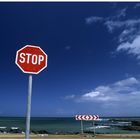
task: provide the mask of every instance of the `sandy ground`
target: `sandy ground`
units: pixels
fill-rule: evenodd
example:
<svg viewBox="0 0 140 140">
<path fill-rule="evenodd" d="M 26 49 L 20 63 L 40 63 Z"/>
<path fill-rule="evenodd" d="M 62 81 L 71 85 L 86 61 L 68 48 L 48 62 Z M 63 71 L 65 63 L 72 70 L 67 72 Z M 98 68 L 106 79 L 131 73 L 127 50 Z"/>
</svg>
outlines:
<svg viewBox="0 0 140 140">
<path fill-rule="evenodd" d="M 124 139 L 124 138 L 128 139 L 131 138 L 136 139 L 140 139 L 140 134 L 96 134 L 96 136 L 90 135 L 91 134 L 87 134 L 79 135 L 81 134 L 73 135 L 74 134 L 70 135 L 54 135 L 50 134 L 48 135 L 44 134 L 40 134 L 36 135 L 38 134 L 34 135 L 36 134 L 32 134 L 31 133 L 30 138 L 35 139 L 105 139 L 103 138 L 108 139 L 119 138 Z M 0 139 L 24 139 L 25 137 L 25 135 L 23 134 L 0 134 Z"/>
</svg>

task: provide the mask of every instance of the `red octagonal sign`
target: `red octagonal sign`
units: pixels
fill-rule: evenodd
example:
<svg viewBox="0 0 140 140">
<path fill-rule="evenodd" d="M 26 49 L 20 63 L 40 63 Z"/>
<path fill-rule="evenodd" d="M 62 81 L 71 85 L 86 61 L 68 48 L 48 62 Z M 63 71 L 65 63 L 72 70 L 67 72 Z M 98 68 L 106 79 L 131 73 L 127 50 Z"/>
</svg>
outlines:
<svg viewBox="0 0 140 140">
<path fill-rule="evenodd" d="M 20 69 L 25 73 L 36 74 L 40 73 L 41 71 L 47 67 L 47 55 L 40 47 L 31 45 L 26 45 L 26 46 L 17 51 L 16 55 L 16 59 L 15 62 Z"/>
</svg>

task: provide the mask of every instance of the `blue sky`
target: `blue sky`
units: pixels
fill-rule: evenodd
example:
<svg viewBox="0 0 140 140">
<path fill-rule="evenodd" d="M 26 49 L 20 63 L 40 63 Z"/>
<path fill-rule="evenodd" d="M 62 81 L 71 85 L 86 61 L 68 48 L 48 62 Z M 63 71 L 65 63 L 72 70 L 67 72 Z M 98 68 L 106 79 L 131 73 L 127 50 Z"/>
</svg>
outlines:
<svg viewBox="0 0 140 140">
<path fill-rule="evenodd" d="M 48 67 L 39 74 L 33 76 L 32 112 L 32 116 L 73 116 L 77 114 L 97 114 L 100 116 L 140 116 L 140 106 L 139 102 L 140 98 L 140 29 L 140 3 L 117 3 L 113 2 L 99 3 L 91 2 L 93 3 L 46 3 L 20 3 L 5 3 L 0 3 L 0 30 L 1 35 L 0 40 L 1 44 L 0 59 L 1 66 L 0 79 L 1 90 L 0 91 L 0 116 L 26 116 L 26 108 L 28 84 L 28 74 L 24 74 L 15 64 L 15 59 L 16 51 L 27 44 L 30 44 L 40 46 L 48 55 Z"/>
</svg>

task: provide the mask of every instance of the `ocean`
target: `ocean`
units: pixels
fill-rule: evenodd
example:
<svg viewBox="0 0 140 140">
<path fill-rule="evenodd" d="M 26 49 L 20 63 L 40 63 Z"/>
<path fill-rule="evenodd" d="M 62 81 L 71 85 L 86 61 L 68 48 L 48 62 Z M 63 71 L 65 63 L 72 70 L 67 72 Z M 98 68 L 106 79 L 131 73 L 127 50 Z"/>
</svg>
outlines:
<svg viewBox="0 0 140 140">
<path fill-rule="evenodd" d="M 80 121 L 76 121 L 74 117 L 73 118 L 71 117 L 32 117 L 31 120 L 31 131 L 35 131 L 46 130 L 47 132 L 54 133 L 61 133 L 59 132 L 66 133 L 76 133 L 81 131 L 81 123 Z M 129 125 L 133 121 L 140 121 L 140 117 L 135 118 L 129 117 L 118 118 L 116 117 L 110 118 L 110 117 L 108 118 L 103 118 L 103 120 L 94 122 L 95 132 L 97 133 L 101 133 L 120 134 L 135 134 L 140 133 L 140 131 L 130 130 L 124 130 L 123 127 Z M 22 117 L 0 117 L 0 127 L 7 127 L 7 129 L 10 129 L 12 127 L 17 127 L 22 130 L 25 131 L 26 118 Z M 93 121 L 83 121 L 84 131 L 90 131 L 92 134 L 93 130 L 94 129 L 89 129 L 93 127 Z M 102 127 L 101 128 L 97 126 L 104 126 Z"/>
</svg>

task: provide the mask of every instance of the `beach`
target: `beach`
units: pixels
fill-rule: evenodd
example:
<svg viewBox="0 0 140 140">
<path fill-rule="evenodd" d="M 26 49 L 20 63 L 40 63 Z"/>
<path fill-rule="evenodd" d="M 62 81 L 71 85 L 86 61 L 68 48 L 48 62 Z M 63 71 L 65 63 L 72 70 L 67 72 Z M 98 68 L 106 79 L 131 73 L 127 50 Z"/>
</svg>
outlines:
<svg viewBox="0 0 140 140">
<path fill-rule="evenodd" d="M 91 138 L 98 139 L 110 139 L 123 138 L 130 139 L 128 138 L 136 139 L 134 138 L 139 139 L 140 139 L 140 134 L 97 134 L 94 136 L 90 134 L 82 134 L 84 135 L 78 134 L 73 134 L 69 135 L 71 134 L 64 135 L 60 134 L 62 135 L 52 134 L 47 135 L 45 134 L 31 134 L 30 137 L 32 139 L 93 139 Z M 25 135 L 23 134 L 0 134 L 0 139 L 24 139 L 25 137 Z"/>
</svg>

